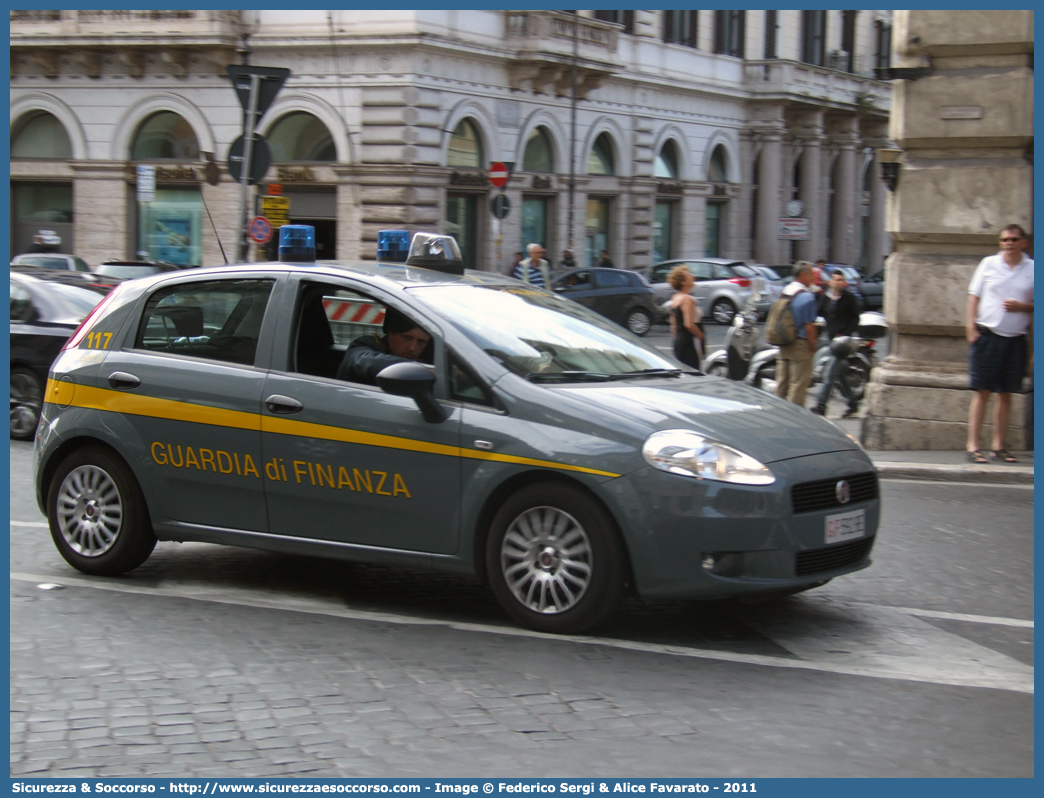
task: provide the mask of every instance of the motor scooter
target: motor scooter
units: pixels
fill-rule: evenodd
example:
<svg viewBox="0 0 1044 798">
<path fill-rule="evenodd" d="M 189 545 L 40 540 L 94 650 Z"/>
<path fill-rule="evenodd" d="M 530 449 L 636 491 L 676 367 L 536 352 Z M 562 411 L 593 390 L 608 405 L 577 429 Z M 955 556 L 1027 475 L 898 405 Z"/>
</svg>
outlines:
<svg viewBox="0 0 1044 798">
<path fill-rule="evenodd" d="M 844 374 L 855 400 L 859 401 L 863 398 L 872 369 L 876 364 L 876 341 L 888 334 L 888 325 L 883 314 L 872 311 L 861 313 L 856 334 L 852 336 L 840 336 L 819 346 L 814 356 L 811 384 L 820 384 L 831 355 L 845 358 Z M 755 354 L 744 381 L 753 387 L 774 390 L 778 347 L 772 347 Z M 825 324 L 824 317 L 817 317 L 815 324 L 821 331 Z"/>
<path fill-rule="evenodd" d="M 723 347 L 705 358 L 703 364 L 703 369 L 706 374 L 724 376 L 736 381 L 743 380 L 749 371 L 750 365 L 755 353 L 769 345 L 761 342 L 756 308 L 767 288 L 763 278 L 754 278 L 751 293 L 742 311 L 736 314 L 727 333 Z"/>
</svg>

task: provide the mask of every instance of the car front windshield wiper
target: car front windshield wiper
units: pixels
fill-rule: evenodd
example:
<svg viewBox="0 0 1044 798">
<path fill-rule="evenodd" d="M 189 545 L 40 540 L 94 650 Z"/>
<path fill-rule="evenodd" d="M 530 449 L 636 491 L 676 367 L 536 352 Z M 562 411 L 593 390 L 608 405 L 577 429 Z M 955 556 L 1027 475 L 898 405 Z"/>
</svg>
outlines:
<svg viewBox="0 0 1044 798">
<path fill-rule="evenodd" d="M 612 380 L 613 376 L 608 374 L 595 372 L 581 371 L 561 371 L 563 372 L 541 373 L 528 373 L 525 378 L 535 383 L 554 382 L 602 382 Z"/>
<path fill-rule="evenodd" d="M 611 380 L 622 380 L 637 377 L 678 377 L 685 373 L 693 374 L 697 372 L 689 371 L 683 372 L 682 370 L 676 369 L 651 368 L 612 375 Z"/>
</svg>

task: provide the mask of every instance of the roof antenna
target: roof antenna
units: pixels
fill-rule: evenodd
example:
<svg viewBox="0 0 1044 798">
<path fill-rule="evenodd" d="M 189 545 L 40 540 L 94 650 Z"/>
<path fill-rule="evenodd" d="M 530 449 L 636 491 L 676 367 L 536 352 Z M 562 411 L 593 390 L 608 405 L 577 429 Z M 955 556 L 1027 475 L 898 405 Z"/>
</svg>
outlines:
<svg viewBox="0 0 1044 798">
<path fill-rule="evenodd" d="M 208 162 L 205 168 L 205 176 L 208 184 L 215 186 L 220 182 L 220 174 L 218 166 L 214 159 L 213 153 L 209 152 L 202 153 Z M 212 225 L 225 265 L 228 265 L 228 260 L 222 245 L 219 234 L 211 214 L 205 200 L 204 194 L 201 185 L 200 190 L 201 199 Z"/>
</svg>

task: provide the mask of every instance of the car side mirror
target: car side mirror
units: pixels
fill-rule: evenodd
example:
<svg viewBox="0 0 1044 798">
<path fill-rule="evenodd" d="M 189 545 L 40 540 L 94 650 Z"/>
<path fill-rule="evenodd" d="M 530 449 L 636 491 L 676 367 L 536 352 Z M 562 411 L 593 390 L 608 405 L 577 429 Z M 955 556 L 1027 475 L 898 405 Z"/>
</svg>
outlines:
<svg viewBox="0 0 1044 798">
<path fill-rule="evenodd" d="M 386 367 L 377 374 L 376 379 L 378 386 L 385 392 L 393 395 L 410 397 L 415 401 L 425 420 L 431 423 L 441 423 L 449 418 L 449 413 L 439 404 L 434 395 L 435 374 L 433 370 L 417 362 L 401 362 Z"/>
</svg>

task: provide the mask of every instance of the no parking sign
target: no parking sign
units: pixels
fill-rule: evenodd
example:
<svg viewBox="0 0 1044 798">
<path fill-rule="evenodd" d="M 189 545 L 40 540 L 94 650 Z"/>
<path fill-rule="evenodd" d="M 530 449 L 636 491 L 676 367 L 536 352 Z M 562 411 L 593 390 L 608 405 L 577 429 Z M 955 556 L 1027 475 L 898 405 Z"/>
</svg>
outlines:
<svg viewBox="0 0 1044 798">
<path fill-rule="evenodd" d="M 272 237 L 272 227 L 268 220 L 262 216 L 258 216 L 251 220 L 248 227 L 248 234 L 251 240 L 258 244 L 264 244 L 269 242 Z"/>
</svg>

